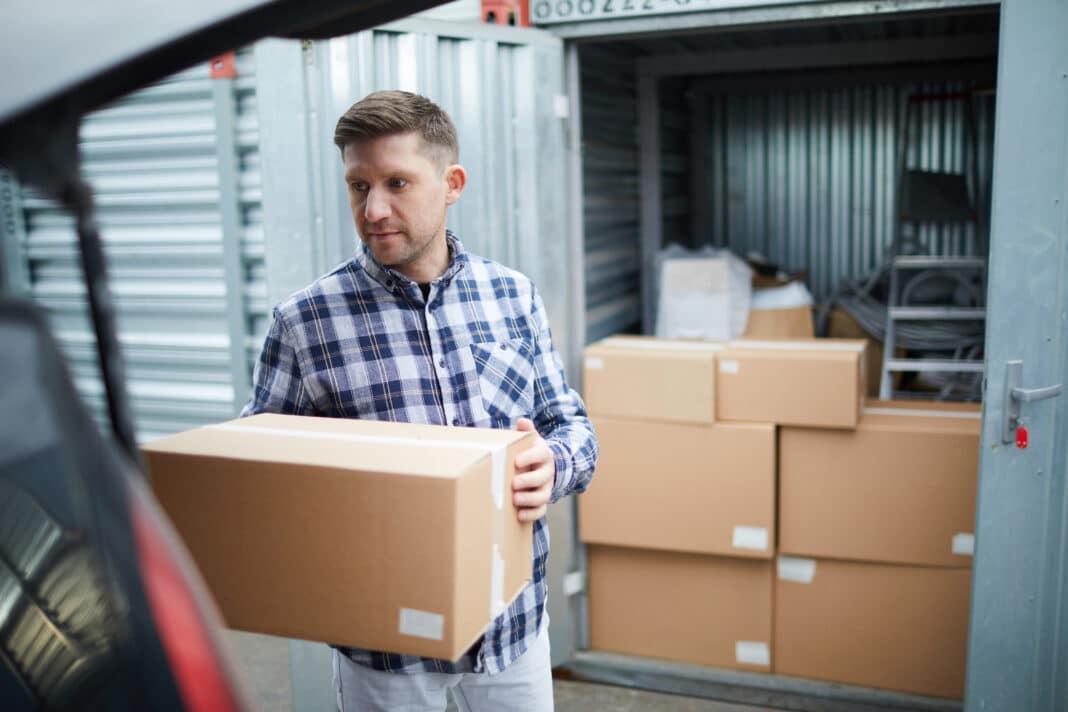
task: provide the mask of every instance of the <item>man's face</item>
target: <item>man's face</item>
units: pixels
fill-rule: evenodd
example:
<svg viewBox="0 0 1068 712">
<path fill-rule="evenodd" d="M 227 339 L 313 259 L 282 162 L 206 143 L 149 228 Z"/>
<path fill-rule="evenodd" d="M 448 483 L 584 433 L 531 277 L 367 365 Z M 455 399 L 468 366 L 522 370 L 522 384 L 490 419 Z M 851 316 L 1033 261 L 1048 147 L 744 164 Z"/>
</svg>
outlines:
<svg viewBox="0 0 1068 712">
<path fill-rule="evenodd" d="M 346 145 L 342 154 L 351 210 L 359 236 L 380 264 L 392 267 L 413 281 L 428 282 L 441 275 L 448 263 L 448 251 L 445 238 L 446 208 L 458 199 L 465 182 L 465 175 L 460 165 L 442 166 L 432 158 L 418 131 L 353 142 Z"/>
</svg>

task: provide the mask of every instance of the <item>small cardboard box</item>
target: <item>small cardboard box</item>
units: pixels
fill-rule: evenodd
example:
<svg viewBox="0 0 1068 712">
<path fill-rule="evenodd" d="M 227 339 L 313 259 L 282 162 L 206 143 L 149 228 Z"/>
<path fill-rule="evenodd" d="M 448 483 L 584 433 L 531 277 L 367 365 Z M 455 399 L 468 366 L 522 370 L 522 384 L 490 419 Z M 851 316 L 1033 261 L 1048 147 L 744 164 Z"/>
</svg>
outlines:
<svg viewBox="0 0 1068 712">
<path fill-rule="evenodd" d="M 794 555 L 936 566 L 969 567 L 972 559 L 981 417 L 978 405 L 903 403 L 869 401 L 854 432 L 787 427 L 780 431 L 780 552 Z"/>
<path fill-rule="evenodd" d="M 836 308 L 831 311 L 827 336 L 834 338 L 865 339 L 867 343 L 865 360 L 868 377 L 868 388 L 867 393 L 869 397 L 875 398 L 879 395 L 883 354 L 883 343 L 871 337 L 849 313 L 840 308 Z M 901 379 L 901 372 L 893 373 L 893 389 L 896 390 Z M 896 348 L 895 355 L 900 357 L 905 355 L 905 349 Z"/>
<path fill-rule="evenodd" d="M 807 306 L 785 308 L 755 309 L 750 310 L 744 337 L 754 339 L 810 339 L 815 337 L 814 329 L 812 307 Z"/>
<path fill-rule="evenodd" d="M 970 569 L 922 567 L 810 559 L 779 556 L 775 596 L 775 673 L 940 697 L 961 699 L 964 690 L 971 577 Z"/>
<path fill-rule="evenodd" d="M 602 417 L 593 419 L 601 445 L 597 476 L 589 491 L 579 498 L 580 539 L 586 542 L 688 552 L 762 558 L 773 557 L 775 544 L 776 434 L 772 424 L 740 423 L 706 426 L 660 423 Z"/>
<path fill-rule="evenodd" d="M 724 346 L 717 342 L 683 341 L 632 336 L 616 336 L 592 344 L 585 349 L 583 379 L 584 400 L 590 413 L 594 415 L 669 422 L 712 423 L 715 419 L 715 356 Z"/>
<path fill-rule="evenodd" d="M 509 492 L 515 454 L 533 442 L 532 433 L 264 414 L 164 437 L 142 447 L 154 492 L 183 539 L 216 600 L 228 626 L 243 630 L 453 661 L 466 651 L 530 580 L 532 573 L 532 527 L 518 522 Z"/>
<path fill-rule="evenodd" d="M 866 393 L 866 374 L 864 362 L 865 341 L 861 340 L 827 339 L 804 340 L 734 340 L 719 354 L 716 387 L 716 413 L 719 421 L 748 421 L 827 428 L 855 428 Z"/>
<path fill-rule="evenodd" d="M 773 561 L 720 557 L 597 546 L 590 546 L 588 562 L 591 647 L 596 650 L 671 660 L 709 666 L 766 672 L 771 671 Z"/>
</svg>

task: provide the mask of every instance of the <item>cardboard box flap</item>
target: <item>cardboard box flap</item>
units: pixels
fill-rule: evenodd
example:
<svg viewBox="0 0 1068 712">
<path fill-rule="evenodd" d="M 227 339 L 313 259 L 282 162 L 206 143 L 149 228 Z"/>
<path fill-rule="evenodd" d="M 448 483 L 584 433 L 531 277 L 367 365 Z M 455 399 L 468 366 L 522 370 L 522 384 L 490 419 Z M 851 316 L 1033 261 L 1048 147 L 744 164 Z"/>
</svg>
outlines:
<svg viewBox="0 0 1068 712">
<path fill-rule="evenodd" d="M 448 440 L 441 436 L 440 426 L 388 427 L 400 424 L 270 414 L 261 414 L 247 418 L 211 425 L 158 439 L 143 446 L 145 452 L 166 452 L 241 460 L 263 461 L 376 472 L 411 476 L 458 477 L 480 460 L 489 456 L 494 463 L 494 473 L 503 476 L 504 454 L 508 446 L 526 435 L 515 431 L 492 431 L 458 428 L 450 429 Z M 398 447 L 414 449 L 413 457 L 399 461 L 395 454 Z M 295 448 L 294 442 L 315 442 L 312 448 Z M 354 445 L 359 447 L 359 461 L 353 459 Z M 420 448 L 426 449 L 424 457 L 417 454 Z"/>
<path fill-rule="evenodd" d="M 863 352 L 867 344 L 864 340 L 848 339 L 837 339 L 821 338 L 808 340 L 772 339 L 741 339 L 731 340 L 727 345 L 729 349 L 740 349 L 756 351 L 781 351 L 816 352 L 822 354 L 838 351 L 854 354 Z"/>
<path fill-rule="evenodd" d="M 948 434 L 979 435 L 981 428 L 981 412 L 891 408 L 865 407 L 862 411 L 858 427 L 901 432 L 935 432 Z"/>
<path fill-rule="evenodd" d="M 721 351 L 725 348 L 725 342 L 693 340 L 669 339 L 626 335 L 610 337 L 591 345 L 587 351 L 603 349 L 646 349 L 661 352 L 679 351 L 701 353 L 706 354 Z"/>
</svg>

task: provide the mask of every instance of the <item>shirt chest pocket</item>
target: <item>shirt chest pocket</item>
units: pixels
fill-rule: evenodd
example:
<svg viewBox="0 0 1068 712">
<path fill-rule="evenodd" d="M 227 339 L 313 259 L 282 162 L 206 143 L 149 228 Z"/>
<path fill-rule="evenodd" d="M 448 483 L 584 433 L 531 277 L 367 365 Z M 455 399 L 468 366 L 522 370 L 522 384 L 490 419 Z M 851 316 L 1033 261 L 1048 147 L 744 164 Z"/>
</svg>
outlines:
<svg viewBox="0 0 1068 712">
<path fill-rule="evenodd" d="M 519 417 L 532 417 L 534 402 L 534 384 L 533 349 L 529 342 L 521 339 L 471 344 L 470 348 L 475 364 L 479 388 L 485 408 L 492 421 L 492 427 L 511 428 Z"/>
</svg>

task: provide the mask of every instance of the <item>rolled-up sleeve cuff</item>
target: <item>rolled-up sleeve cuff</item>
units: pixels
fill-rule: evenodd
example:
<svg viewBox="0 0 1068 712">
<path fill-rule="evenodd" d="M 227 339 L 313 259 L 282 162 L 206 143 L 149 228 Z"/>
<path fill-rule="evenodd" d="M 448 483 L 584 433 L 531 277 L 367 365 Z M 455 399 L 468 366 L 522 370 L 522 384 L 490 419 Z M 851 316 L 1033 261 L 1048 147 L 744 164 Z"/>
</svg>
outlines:
<svg viewBox="0 0 1068 712">
<path fill-rule="evenodd" d="M 572 454 L 566 444 L 557 440 L 548 440 L 547 443 L 552 451 L 554 456 L 556 471 L 550 502 L 555 502 L 570 491 L 573 472 Z"/>
</svg>

